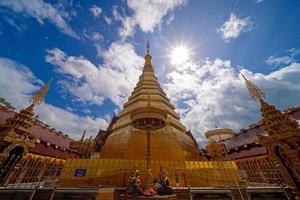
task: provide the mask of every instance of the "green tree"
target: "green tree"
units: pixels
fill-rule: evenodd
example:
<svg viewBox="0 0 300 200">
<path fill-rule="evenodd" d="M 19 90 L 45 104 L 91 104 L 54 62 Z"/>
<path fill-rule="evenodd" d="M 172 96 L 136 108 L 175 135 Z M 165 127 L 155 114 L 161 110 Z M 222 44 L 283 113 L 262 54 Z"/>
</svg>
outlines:
<svg viewBox="0 0 300 200">
<path fill-rule="evenodd" d="M 11 104 L 11 103 L 7 101 L 4 97 L 0 97 L 0 105 L 4 105 L 9 108 L 11 109 L 15 109 Z"/>
</svg>

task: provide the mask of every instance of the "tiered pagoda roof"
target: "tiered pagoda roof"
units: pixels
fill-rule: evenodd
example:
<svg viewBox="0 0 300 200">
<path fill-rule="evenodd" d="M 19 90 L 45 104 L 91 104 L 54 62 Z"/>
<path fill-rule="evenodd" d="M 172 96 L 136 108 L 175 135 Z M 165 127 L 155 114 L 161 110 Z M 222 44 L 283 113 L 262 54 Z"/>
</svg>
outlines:
<svg viewBox="0 0 300 200">
<path fill-rule="evenodd" d="M 161 87 L 155 74 L 151 61 L 152 58 L 149 51 L 149 44 L 148 46 L 143 71 L 136 86 L 124 106 L 122 111 L 113 125 L 112 130 L 105 142 L 104 146 L 101 148 L 100 157 L 105 158 L 132 159 L 145 159 L 146 155 L 146 131 L 137 129 L 132 126 L 131 114 L 137 110 L 142 109 L 147 107 L 161 110 L 166 113 L 166 126 L 160 130 L 153 131 L 151 138 L 151 154 L 153 160 L 182 160 L 201 159 L 199 148 L 193 137 L 186 129 L 179 120 L 179 117 L 170 101 Z"/>
</svg>

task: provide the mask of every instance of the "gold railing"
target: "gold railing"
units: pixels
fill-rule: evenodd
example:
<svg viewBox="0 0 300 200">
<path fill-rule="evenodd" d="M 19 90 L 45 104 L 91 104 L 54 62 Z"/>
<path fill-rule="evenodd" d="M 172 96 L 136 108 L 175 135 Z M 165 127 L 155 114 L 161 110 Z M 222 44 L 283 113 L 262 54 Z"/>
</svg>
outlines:
<svg viewBox="0 0 300 200">
<path fill-rule="evenodd" d="M 106 186 L 123 187 L 127 185 L 128 178 L 132 175 L 135 165 L 143 176 L 146 172 L 146 160 L 140 160 L 104 159 L 71 159 L 66 161 L 58 159 L 29 154 L 17 163 L 4 178 L 1 183 L 1 187 L 14 188 L 40 188 L 69 187 L 93 187 Z M 152 160 L 151 165 L 152 173 L 154 177 L 158 177 L 161 166 L 168 172 L 168 177 L 172 186 L 180 186 L 226 188 L 237 188 L 235 180 L 236 178 L 240 187 L 264 187 L 269 186 L 282 187 L 286 186 L 285 181 L 272 161 L 265 159 L 248 159 L 250 160 L 228 161 L 162 161 Z M 175 174 L 179 176 L 179 181 L 176 185 L 176 180 Z"/>
<path fill-rule="evenodd" d="M 283 187 L 287 186 L 285 180 L 281 174 L 280 170 L 276 167 L 275 163 L 266 156 L 260 156 L 262 157 L 248 158 L 235 161 L 238 167 L 238 168 L 246 174 L 247 180 L 247 185 L 250 186 L 254 187 L 265 186 L 278 186 Z"/>
<path fill-rule="evenodd" d="M 60 185 L 66 187 L 72 187 L 77 186 L 81 187 L 105 185 L 108 186 L 126 186 L 128 178 L 133 172 L 134 165 L 139 170 L 142 175 L 146 173 L 146 160 L 133 160 L 111 159 L 70 159 L 72 160 L 67 160 L 60 176 Z M 161 167 L 167 171 L 171 185 L 175 186 L 175 174 L 177 173 L 179 177 L 179 186 L 210 187 L 218 187 L 233 186 L 235 183 L 233 178 L 238 176 L 238 169 L 234 161 L 160 161 L 152 160 L 151 165 L 152 173 L 154 177 L 158 176 Z M 240 182 L 244 182 L 240 176 L 238 178 Z M 75 173 L 80 172 L 79 175 Z"/>
<path fill-rule="evenodd" d="M 56 183 L 63 167 L 65 160 L 58 159 L 45 156 L 41 156 L 28 153 L 25 157 L 24 157 L 17 163 L 10 164 L 6 166 L 2 166 L 8 170 L 2 170 L 1 179 L 1 187 L 12 188 L 22 188 L 27 189 L 39 187 L 52 187 L 56 186 Z"/>
</svg>

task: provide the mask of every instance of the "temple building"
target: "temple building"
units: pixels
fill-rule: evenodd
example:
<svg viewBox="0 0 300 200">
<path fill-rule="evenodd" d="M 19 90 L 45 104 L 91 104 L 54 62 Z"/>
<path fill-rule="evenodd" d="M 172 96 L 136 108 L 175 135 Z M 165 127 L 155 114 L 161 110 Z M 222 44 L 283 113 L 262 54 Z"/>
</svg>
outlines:
<svg viewBox="0 0 300 200">
<path fill-rule="evenodd" d="M 18 112 L 13 111 L 11 106 L 7 107 L 5 104 L 1 104 L 0 111 L 0 185 L 8 185 L 12 183 L 33 182 L 38 180 L 42 177 L 50 176 L 49 170 L 51 170 L 52 175 L 58 175 L 64 164 L 66 159 L 71 158 L 76 158 L 79 154 L 70 148 L 70 144 L 73 140 L 67 135 L 50 127 L 46 124 L 38 120 L 34 113 L 34 106 L 41 104 L 49 86 L 49 82 L 47 85 L 43 86 L 37 94 L 30 99 L 30 106 Z"/>
<path fill-rule="evenodd" d="M 231 160 L 235 160 L 249 158 L 254 157 L 259 158 L 264 156 L 268 154 L 267 148 L 258 142 L 258 136 L 267 136 L 267 134 L 264 130 L 262 126 L 262 122 L 261 121 L 251 124 L 247 127 L 242 129 L 237 133 L 233 132 L 233 130 L 225 128 L 219 128 L 213 129 L 205 133 L 206 138 L 210 141 L 212 140 L 218 142 L 221 140 L 225 145 L 228 152 L 228 158 Z M 290 118 L 296 120 L 300 125 L 300 107 L 293 107 L 283 111 L 283 113 L 287 114 Z M 205 156 L 208 156 L 207 152 Z M 224 156 L 223 159 L 227 159 Z M 219 137 L 220 134 L 221 139 Z"/>
<path fill-rule="evenodd" d="M 299 125 L 300 117 L 300 107 L 296 107 L 288 109 L 283 112 L 279 111 L 273 106 L 264 101 L 265 94 L 256 86 L 242 75 L 245 81 L 251 97 L 256 101 L 260 102 L 260 108 L 262 119 L 260 122 L 250 125 L 248 129 L 242 129 L 239 133 L 235 134 L 229 129 L 217 129 L 206 132 L 206 136 L 210 141 L 206 146 L 206 150 L 209 157 L 213 159 L 228 160 L 235 160 L 240 170 L 244 170 L 247 175 L 250 182 L 261 183 L 271 182 L 272 177 L 274 177 L 274 171 L 270 172 L 270 169 L 277 169 L 276 173 L 278 178 L 277 181 L 282 186 L 288 185 L 293 187 L 299 194 L 300 188 L 300 129 Z"/>
<path fill-rule="evenodd" d="M 223 142 L 226 146 L 228 151 L 228 158 L 232 160 L 240 159 L 244 158 L 257 157 L 262 156 L 267 154 L 267 148 L 258 142 L 258 136 L 265 136 L 268 134 L 264 130 L 262 126 L 262 122 L 261 121 L 251 124 L 246 128 L 241 129 L 239 132 L 235 133 L 229 130 L 229 134 L 232 133 L 232 137 L 226 138 L 222 138 Z M 283 111 L 286 114 L 291 118 L 298 121 L 300 125 L 300 107 L 293 107 Z M 217 128 L 209 131 L 205 134 L 208 140 L 212 139 L 208 136 L 212 133 L 216 136 L 223 134 L 219 131 L 225 132 L 223 131 L 229 129 L 219 129 Z"/>
</svg>

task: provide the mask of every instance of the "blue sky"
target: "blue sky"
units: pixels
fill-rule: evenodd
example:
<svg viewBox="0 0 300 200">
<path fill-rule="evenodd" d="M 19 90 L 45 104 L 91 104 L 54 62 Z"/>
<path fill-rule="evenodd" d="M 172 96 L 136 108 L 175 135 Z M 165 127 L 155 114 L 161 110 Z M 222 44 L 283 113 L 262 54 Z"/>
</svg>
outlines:
<svg viewBox="0 0 300 200">
<path fill-rule="evenodd" d="M 281 109 L 293 106 L 299 106 L 300 92 L 300 30 L 299 26 L 300 16 L 300 2 L 296 0 L 248 0 L 242 1 L 226 0 L 222 1 L 216 0 L 205 1 L 199 0 L 135 0 L 111 1 L 98 0 L 82 1 L 10 0 L 0 0 L 0 96 L 4 97 L 19 109 L 27 105 L 27 99 L 44 83 L 53 78 L 51 87 L 44 103 L 37 108 L 39 119 L 77 139 L 85 128 L 89 135 L 96 135 L 99 128 L 105 128 L 113 115 L 119 112 L 138 79 L 143 63 L 146 41 L 150 40 L 152 57 L 156 73 L 163 88 L 177 108 L 187 129 L 191 129 L 198 141 L 202 143 L 204 132 L 217 126 L 231 128 L 237 130 L 259 120 L 259 106 L 249 98 L 239 71 L 243 73 L 265 91 L 267 100 Z M 172 63 L 171 52 L 180 45 L 188 49 L 190 54 L 185 62 L 178 64 Z"/>
</svg>

